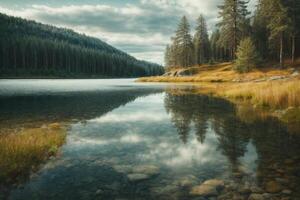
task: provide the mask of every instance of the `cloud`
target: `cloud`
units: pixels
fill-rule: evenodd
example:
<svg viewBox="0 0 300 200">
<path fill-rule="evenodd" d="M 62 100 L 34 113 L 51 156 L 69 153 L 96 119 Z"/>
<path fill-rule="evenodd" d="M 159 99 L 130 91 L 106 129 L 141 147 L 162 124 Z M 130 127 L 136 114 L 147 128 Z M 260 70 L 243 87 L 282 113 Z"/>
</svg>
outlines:
<svg viewBox="0 0 300 200">
<path fill-rule="evenodd" d="M 90 122 L 97 123 L 122 123 L 127 122 L 125 123 L 134 122 L 157 122 L 168 119 L 167 118 L 167 116 L 149 112 L 145 113 L 146 112 L 131 112 L 133 113 L 117 114 L 110 113 L 106 115 L 99 118 L 96 118 L 92 120 L 90 120 Z"/>
<path fill-rule="evenodd" d="M 127 52 L 138 58 L 156 62 L 163 63 L 163 52 L 165 47 L 174 31 L 181 16 L 185 15 L 191 20 L 192 24 L 201 12 L 207 18 L 208 28 L 212 30 L 218 19 L 217 5 L 221 4 L 223 0 L 206 1 L 192 0 L 141 0 L 130 4 L 124 1 L 118 5 L 107 2 L 100 4 L 87 4 L 85 0 L 82 4 L 77 3 L 76 5 L 64 4 L 60 6 L 52 5 L 46 0 L 47 5 L 39 5 L 35 4 L 16 9 L 15 7 L 8 8 L 0 6 L 0 11 L 7 14 L 35 20 L 41 22 L 61 27 L 67 27 L 79 32 L 99 38 L 118 48 Z M 251 0 L 252 4 L 257 0 Z"/>
</svg>

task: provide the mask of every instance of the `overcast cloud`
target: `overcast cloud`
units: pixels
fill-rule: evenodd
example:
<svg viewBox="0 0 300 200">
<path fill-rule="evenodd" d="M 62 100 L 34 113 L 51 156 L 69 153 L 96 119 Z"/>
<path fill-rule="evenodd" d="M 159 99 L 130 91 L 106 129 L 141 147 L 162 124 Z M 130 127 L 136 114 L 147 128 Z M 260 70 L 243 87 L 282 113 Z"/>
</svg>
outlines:
<svg viewBox="0 0 300 200">
<path fill-rule="evenodd" d="M 70 28 L 78 32 L 93 36 L 105 41 L 110 44 L 138 58 L 162 64 L 163 62 L 163 52 L 165 47 L 176 28 L 178 22 L 181 16 L 186 15 L 193 26 L 195 20 L 201 12 L 205 16 L 207 21 L 210 32 L 218 20 L 218 14 L 217 5 L 221 4 L 223 0 L 126 0 L 72 0 L 63 0 L 59 1 L 55 0 L 45 0 L 41 1 L 37 0 L 2 0 L 0 3 L 0 12 L 10 15 L 18 16 L 57 26 Z M 251 0 L 249 7 L 252 11 L 257 0 Z"/>
</svg>

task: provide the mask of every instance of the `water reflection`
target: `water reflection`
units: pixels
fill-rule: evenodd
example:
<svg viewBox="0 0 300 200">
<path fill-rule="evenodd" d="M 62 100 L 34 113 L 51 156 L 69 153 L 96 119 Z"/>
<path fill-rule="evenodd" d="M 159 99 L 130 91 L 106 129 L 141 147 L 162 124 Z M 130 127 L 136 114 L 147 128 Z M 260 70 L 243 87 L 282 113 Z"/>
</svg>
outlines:
<svg viewBox="0 0 300 200">
<path fill-rule="evenodd" d="M 194 94 L 189 90 L 166 90 L 166 92 L 154 88 L 150 90 L 140 89 L 132 89 L 121 92 L 113 91 L 107 93 L 72 96 L 66 98 L 70 103 L 70 107 L 66 104 L 66 100 L 45 97 L 46 101 L 39 100 L 37 104 L 29 104 L 33 109 L 33 116 L 40 117 L 50 116 L 82 119 L 71 123 L 67 143 L 62 149 L 61 156 L 48 162 L 29 182 L 11 192 L 9 199 L 161 199 L 198 199 L 190 195 L 190 191 L 193 186 L 200 185 L 204 180 L 217 178 L 224 180 L 226 184 L 225 189 L 218 195 L 228 194 L 227 200 L 237 196 L 241 199 L 247 199 L 251 193 L 266 193 L 270 181 L 274 181 L 279 185 L 280 189 L 273 197 L 297 199 L 299 197 L 300 141 L 299 136 L 289 134 L 286 126 L 276 119 L 271 117 L 245 119 L 243 114 L 234 104 L 219 98 Z M 2 115 L 2 119 L 6 117 L 17 118 L 17 109 L 10 114 Z M 29 108 L 21 111 L 25 117 L 30 117 Z M 291 191 L 290 195 L 282 194 L 283 189 Z"/>
<path fill-rule="evenodd" d="M 277 184 L 280 191 L 284 189 L 294 191 L 295 198 L 299 198 L 299 175 L 300 165 L 299 161 L 300 145 L 300 137 L 289 133 L 286 125 L 281 122 L 276 118 L 256 113 L 256 116 L 247 116 L 249 109 L 244 109 L 247 113 L 243 113 L 241 109 L 237 110 L 234 105 L 221 99 L 198 95 L 190 94 L 178 94 L 171 92 L 165 97 L 165 105 L 167 112 L 171 113 L 171 121 L 176 128 L 177 132 L 183 143 L 187 143 L 189 134 L 193 124 L 195 128 L 195 133 L 200 143 L 205 143 L 205 137 L 209 132 L 207 127 L 210 123 L 218 141 L 217 149 L 227 158 L 229 164 L 228 171 L 230 171 L 233 177 L 243 179 L 247 172 L 257 177 L 253 181 L 258 184 L 261 188 L 268 190 L 268 183 L 273 181 Z M 239 184 L 244 184 L 240 181 Z M 276 181 L 279 181 L 278 185 Z"/>
<path fill-rule="evenodd" d="M 26 122 L 33 122 L 35 123 L 40 122 L 63 121 L 70 121 L 72 120 L 83 121 L 99 117 L 108 112 L 135 100 L 136 98 L 148 95 L 152 93 L 156 93 L 162 90 L 158 88 L 129 88 L 129 89 L 106 91 L 82 92 L 67 92 L 47 94 L 40 94 L 4 96 L 0 94 L 0 122 L 5 123 L 3 122 L 10 123 L 17 122 L 21 123 Z"/>
</svg>

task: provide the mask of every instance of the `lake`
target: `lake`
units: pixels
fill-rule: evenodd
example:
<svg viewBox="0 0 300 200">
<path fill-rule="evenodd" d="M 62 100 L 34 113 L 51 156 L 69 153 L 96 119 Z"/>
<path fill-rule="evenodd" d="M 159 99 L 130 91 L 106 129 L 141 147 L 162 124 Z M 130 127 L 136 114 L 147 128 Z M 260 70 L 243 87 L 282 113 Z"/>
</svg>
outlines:
<svg viewBox="0 0 300 200">
<path fill-rule="evenodd" d="M 195 94 L 193 85 L 149 84 L 135 83 L 133 79 L 109 79 L 107 80 L 0 80 L 0 123 L 2 132 L 22 129 L 28 127 L 40 127 L 49 123 L 63 123 L 67 128 L 66 143 L 62 146 L 58 155 L 50 159 L 21 183 L 8 188 L 2 198 L 14 200 L 41 199 L 53 200 L 82 199 L 202 199 L 251 199 L 258 193 L 265 199 L 300 199 L 300 134 L 291 133 L 288 127 L 276 118 L 255 113 L 247 106 L 238 106 L 221 98 Z M 202 183 L 211 179 L 220 181 L 217 187 L 203 195 L 197 194 Z"/>
</svg>

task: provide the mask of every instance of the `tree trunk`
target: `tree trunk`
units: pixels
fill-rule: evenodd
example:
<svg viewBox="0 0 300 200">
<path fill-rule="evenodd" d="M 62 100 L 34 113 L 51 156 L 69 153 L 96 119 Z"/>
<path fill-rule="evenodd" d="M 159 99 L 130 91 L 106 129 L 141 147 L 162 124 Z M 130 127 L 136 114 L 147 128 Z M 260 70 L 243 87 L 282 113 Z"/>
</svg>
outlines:
<svg viewBox="0 0 300 200">
<path fill-rule="evenodd" d="M 283 68 L 284 67 L 283 58 L 283 33 L 281 33 L 280 40 L 280 67 Z"/>
<path fill-rule="evenodd" d="M 237 4 L 236 0 L 234 0 L 234 36 L 233 36 L 234 38 L 233 42 L 234 42 L 233 46 L 232 59 L 235 60 L 236 56 L 235 58 L 235 54 L 237 46 Z"/>
<path fill-rule="evenodd" d="M 295 35 L 293 35 L 292 38 L 292 63 L 296 62 L 295 61 Z"/>
</svg>

